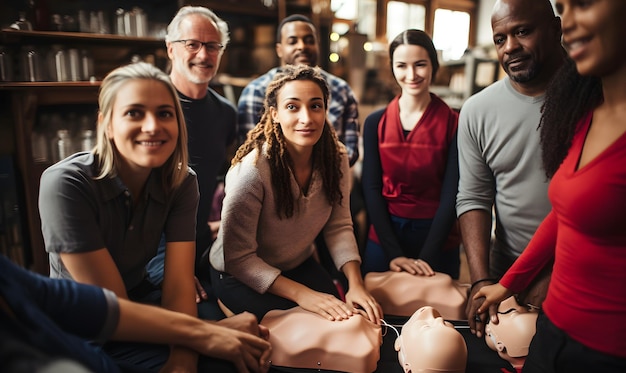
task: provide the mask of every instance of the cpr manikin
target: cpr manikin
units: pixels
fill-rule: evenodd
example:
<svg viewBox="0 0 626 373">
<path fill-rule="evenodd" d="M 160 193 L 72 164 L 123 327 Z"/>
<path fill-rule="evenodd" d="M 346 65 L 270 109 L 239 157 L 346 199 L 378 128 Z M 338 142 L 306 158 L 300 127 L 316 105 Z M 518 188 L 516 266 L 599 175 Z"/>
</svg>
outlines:
<svg viewBox="0 0 626 373">
<path fill-rule="evenodd" d="M 381 306 L 385 315 L 403 316 L 410 317 L 417 310 L 424 306 L 432 306 L 442 314 L 445 320 L 466 320 L 465 310 L 468 286 L 455 281 L 447 274 L 436 272 L 434 276 L 419 276 L 404 272 L 386 271 L 388 272 L 370 272 L 365 277 L 365 287 Z"/>
<path fill-rule="evenodd" d="M 529 345 L 535 333 L 536 329 L 537 312 L 532 312 L 521 306 L 517 302 L 514 297 L 510 297 L 500 303 L 498 310 L 498 318 L 499 322 L 496 324 L 490 322 L 485 327 L 485 339 L 489 347 L 498 352 L 499 356 L 507 361 L 520 373 L 528 353 Z"/>
<path fill-rule="evenodd" d="M 434 307 L 426 306 L 417 310 L 404 325 L 401 332 L 394 345 L 395 349 L 398 353 L 398 359 L 405 373 L 461 373 L 465 372 L 467 361 L 467 346 L 463 337 L 449 322 L 445 321 L 441 314 Z"/>
<path fill-rule="evenodd" d="M 371 322 L 364 316 L 357 314 L 346 320 L 338 321 L 330 321 L 312 312 L 307 311 L 298 306 L 288 310 L 273 310 L 267 313 L 261 321 L 262 325 L 268 327 L 270 336 L 269 342 L 272 346 L 271 365 L 293 368 L 321 369 L 355 373 L 370 373 L 376 370 L 380 354 L 380 347 L 382 343 L 381 327 Z"/>
</svg>

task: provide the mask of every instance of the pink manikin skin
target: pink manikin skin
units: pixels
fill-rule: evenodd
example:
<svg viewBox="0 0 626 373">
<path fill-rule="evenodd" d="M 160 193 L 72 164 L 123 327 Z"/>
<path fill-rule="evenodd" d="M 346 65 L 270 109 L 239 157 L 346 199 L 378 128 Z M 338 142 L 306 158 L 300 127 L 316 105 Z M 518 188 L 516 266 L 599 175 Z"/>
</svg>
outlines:
<svg viewBox="0 0 626 373">
<path fill-rule="evenodd" d="M 415 311 L 424 306 L 431 306 L 438 310 L 446 320 L 466 320 L 465 308 L 467 301 L 467 294 L 469 285 L 459 283 L 446 274 L 437 272 L 434 276 L 419 276 L 404 272 L 386 271 L 388 272 L 370 272 L 365 277 L 365 287 L 380 304 L 385 315 L 403 316 L 410 317 Z"/>
<path fill-rule="evenodd" d="M 260 322 L 270 330 L 270 342 L 272 346 L 271 365 L 295 368 L 320 369 L 356 373 L 370 373 L 375 371 L 380 357 L 380 347 L 382 343 L 381 327 L 371 322 L 361 314 L 357 314 L 344 321 L 330 321 L 317 314 L 305 310 L 298 306 L 288 310 L 273 310 L 267 313 Z"/>
<path fill-rule="evenodd" d="M 537 312 L 527 310 L 525 307 L 519 305 L 512 295 L 499 304 L 498 309 L 498 325 L 490 322 L 485 326 L 485 339 L 487 344 L 492 350 L 497 351 L 500 357 L 509 362 L 520 373 L 527 355 L 530 343 L 536 331 L 536 321 L 538 316 Z"/>
<path fill-rule="evenodd" d="M 451 373 L 464 373 L 467 362 L 467 347 L 463 337 L 449 322 L 445 321 L 440 313 L 432 307 L 426 306 L 417 310 L 403 326 L 401 334 L 396 340 L 394 346 L 398 354 L 399 361 L 403 368 L 405 373 L 440 373 L 444 372 Z"/>
</svg>

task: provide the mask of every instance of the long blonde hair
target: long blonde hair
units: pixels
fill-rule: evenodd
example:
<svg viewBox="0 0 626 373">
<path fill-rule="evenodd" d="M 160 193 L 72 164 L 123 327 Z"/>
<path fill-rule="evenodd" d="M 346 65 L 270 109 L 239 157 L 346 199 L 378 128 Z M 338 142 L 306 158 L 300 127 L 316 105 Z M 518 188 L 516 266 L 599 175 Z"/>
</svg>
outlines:
<svg viewBox="0 0 626 373">
<path fill-rule="evenodd" d="M 137 79 L 145 79 L 159 81 L 168 89 L 174 102 L 175 107 L 179 133 L 175 150 L 164 165 L 160 167 L 163 180 L 163 185 L 166 191 L 171 192 L 181 185 L 187 176 L 188 168 L 187 131 L 182 110 L 176 90 L 172 84 L 168 75 L 151 64 L 140 62 L 116 68 L 107 75 L 102 82 L 99 92 L 99 111 L 101 119 L 97 126 L 97 142 L 93 152 L 97 156 L 99 169 L 96 179 L 117 176 L 120 155 L 113 142 L 107 135 L 107 130 L 111 124 L 113 108 L 118 91 L 126 82 Z"/>
<path fill-rule="evenodd" d="M 320 87 L 323 94 L 324 108 L 328 108 L 329 90 L 328 85 L 318 68 L 303 65 L 295 66 L 287 65 L 277 74 L 267 88 L 264 103 L 264 111 L 258 124 L 248 133 L 246 141 L 238 150 L 230 164 L 235 165 L 253 150 L 257 149 L 257 157 L 264 153 L 270 164 L 272 185 L 276 199 L 276 211 L 279 217 L 292 217 L 294 212 L 295 200 L 292 192 L 290 170 L 293 166 L 293 162 L 287 150 L 286 143 L 280 124 L 273 122 L 270 112 L 270 107 L 277 108 L 277 96 L 280 89 L 288 82 L 299 80 L 306 80 L 314 82 Z M 323 188 L 330 204 L 341 202 L 343 197 L 340 188 L 340 182 L 343 175 L 341 168 L 341 153 L 346 151 L 339 143 L 334 129 L 326 118 L 321 139 L 313 146 L 313 167 L 321 173 L 323 182 Z M 266 144 L 266 153 L 262 152 L 264 144 Z"/>
</svg>

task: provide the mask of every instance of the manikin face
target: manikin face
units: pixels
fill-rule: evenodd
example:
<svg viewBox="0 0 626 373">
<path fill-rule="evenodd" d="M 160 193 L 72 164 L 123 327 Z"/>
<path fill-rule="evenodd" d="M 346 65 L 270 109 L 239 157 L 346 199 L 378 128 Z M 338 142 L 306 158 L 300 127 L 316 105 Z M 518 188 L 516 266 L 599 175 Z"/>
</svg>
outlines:
<svg viewBox="0 0 626 373">
<path fill-rule="evenodd" d="M 535 333 L 536 323 L 538 314 L 527 310 L 518 304 L 514 297 L 509 297 L 505 301 L 501 302 L 498 308 L 499 324 L 488 323 L 485 327 L 485 339 L 488 346 L 492 349 L 498 352 L 499 356 L 511 363 L 514 367 L 523 365 L 523 361 L 528 354 L 528 349 L 531 341 Z"/>
<path fill-rule="evenodd" d="M 205 45 L 195 53 L 188 51 L 185 47 L 185 43 L 178 42 L 168 44 L 167 49 L 168 55 L 172 62 L 172 75 L 181 77 L 193 84 L 207 84 L 217 73 L 223 52 L 223 49 L 216 51 L 209 51 Z M 206 43 L 206 42 L 221 43 L 221 36 L 215 24 L 205 17 L 196 14 L 192 14 L 185 18 L 180 25 L 180 40 L 194 40 Z M 184 79 L 176 79 L 179 81 Z"/>
<path fill-rule="evenodd" d="M 301 21 L 295 21 L 284 24 L 281 31 L 281 42 L 276 44 L 276 51 L 278 56 L 281 60 L 282 65 L 290 64 L 295 65 L 302 64 L 310 66 L 315 66 L 317 62 L 319 51 L 315 29 L 309 23 Z"/>
<path fill-rule="evenodd" d="M 278 92 L 277 97 L 277 108 L 270 107 L 270 111 L 273 121 L 281 126 L 282 132 L 286 141 L 288 150 L 291 154 L 300 153 L 306 151 L 312 151 L 313 147 L 320 139 L 324 128 L 326 116 L 326 110 L 322 90 L 315 82 L 308 80 L 295 80 L 286 83 Z"/>
<path fill-rule="evenodd" d="M 414 96 L 420 96 L 428 94 L 432 78 L 432 65 L 427 50 L 421 46 L 408 44 L 402 44 L 397 47 L 393 53 L 393 73 L 395 78 L 402 90 L 402 94 Z"/>
<path fill-rule="evenodd" d="M 553 19 L 537 15 L 535 10 L 536 6 L 528 6 L 527 0 L 502 0 L 497 3 L 491 18 L 492 23 L 493 39 L 499 60 L 503 68 L 512 81 L 518 83 L 528 83 L 538 76 L 542 68 L 558 46 L 558 31 Z"/>
<path fill-rule="evenodd" d="M 467 360 L 467 347 L 463 338 L 454 328 L 451 324 L 444 320 L 440 313 L 429 305 L 417 310 L 402 328 L 402 333 L 396 341 L 394 346 L 398 354 L 399 361 L 406 373 L 413 372 L 434 373 L 449 372 L 461 373 L 465 371 Z"/>
<path fill-rule="evenodd" d="M 152 169 L 163 165 L 173 153 L 176 147 L 179 131 L 174 100 L 171 93 L 163 82 L 146 79 L 134 79 L 127 82 L 120 87 L 115 99 L 111 115 L 111 122 L 107 130 L 107 135 L 113 142 L 120 157 L 120 173 L 149 174 Z"/>
<path fill-rule="evenodd" d="M 556 0 L 556 8 L 562 19 L 563 42 L 581 75 L 603 76 L 612 74 L 619 69 L 624 70 L 626 66 L 626 48 L 624 48 L 624 35 L 626 35 L 626 0 L 598 0 L 590 1 Z"/>
</svg>

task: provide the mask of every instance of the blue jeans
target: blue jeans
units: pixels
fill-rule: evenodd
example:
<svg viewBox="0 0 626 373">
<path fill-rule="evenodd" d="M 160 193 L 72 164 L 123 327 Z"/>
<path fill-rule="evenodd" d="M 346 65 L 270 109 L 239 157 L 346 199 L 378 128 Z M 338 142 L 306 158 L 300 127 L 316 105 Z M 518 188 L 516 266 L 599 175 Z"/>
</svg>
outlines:
<svg viewBox="0 0 626 373">
<path fill-rule="evenodd" d="M 209 274 L 207 272 L 206 276 L 197 276 L 202 286 L 208 295 L 208 299 L 197 304 L 198 308 L 198 317 L 202 319 L 211 320 L 220 320 L 226 317 L 219 307 L 210 282 Z M 165 247 L 166 243 L 164 234 L 162 236 L 156 256 L 146 265 L 147 279 L 149 282 L 160 289 L 164 274 Z M 158 305 L 160 302 L 160 291 L 158 297 Z M 153 299 L 150 303 L 156 303 Z"/>
<path fill-rule="evenodd" d="M 148 279 L 152 284 L 160 286 L 163 280 L 164 274 L 165 247 L 166 245 L 165 236 L 166 235 L 162 234 L 157 253 L 150 261 L 146 266 L 146 268 Z"/>
</svg>

